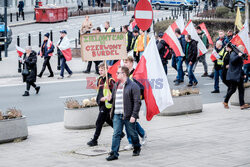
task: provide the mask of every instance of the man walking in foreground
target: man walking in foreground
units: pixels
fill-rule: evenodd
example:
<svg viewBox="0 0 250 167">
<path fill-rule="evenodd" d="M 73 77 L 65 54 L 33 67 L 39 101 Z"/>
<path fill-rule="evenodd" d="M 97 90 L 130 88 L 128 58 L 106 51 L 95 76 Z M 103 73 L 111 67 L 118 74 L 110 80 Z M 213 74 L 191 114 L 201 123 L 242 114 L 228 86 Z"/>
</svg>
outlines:
<svg viewBox="0 0 250 167">
<path fill-rule="evenodd" d="M 118 159 L 119 153 L 120 142 L 122 135 L 123 126 L 125 125 L 128 133 L 131 137 L 133 148 L 134 146 L 133 156 L 140 156 L 141 147 L 137 132 L 136 131 L 136 121 L 139 117 L 139 112 L 141 104 L 140 95 L 140 89 L 138 85 L 134 82 L 129 79 L 129 68 L 123 66 L 118 69 L 117 73 L 117 77 L 118 81 L 115 85 L 112 92 L 112 96 L 110 95 L 108 96 L 108 100 L 113 103 L 111 111 L 111 117 L 113 120 L 113 127 L 114 131 L 112 139 L 112 144 L 111 149 L 110 156 L 105 159 L 108 161 L 110 161 Z"/>
</svg>

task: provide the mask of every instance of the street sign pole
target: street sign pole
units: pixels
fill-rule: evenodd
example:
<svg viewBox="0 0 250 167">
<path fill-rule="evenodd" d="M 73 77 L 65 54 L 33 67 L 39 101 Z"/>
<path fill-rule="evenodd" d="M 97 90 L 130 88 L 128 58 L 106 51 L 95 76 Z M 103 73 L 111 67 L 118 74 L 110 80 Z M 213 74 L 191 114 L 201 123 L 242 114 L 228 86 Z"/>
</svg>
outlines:
<svg viewBox="0 0 250 167">
<path fill-rule="evenodd" d="M 147 46 L 147 29 L 144 34 L 144 52 Z"/>
<path fill-rule="evenodd" d="M 112 1 L 114 0 L 110 0 L 110 27 L 112 24 Z"/>
<path fill-rule="evenodd" d="M 5 26 L 5 36 L 4 43 L 5 57 L 8 57 L 7 46 L 7 0 L 4 0 L 4 12 Z"/>
</svg>

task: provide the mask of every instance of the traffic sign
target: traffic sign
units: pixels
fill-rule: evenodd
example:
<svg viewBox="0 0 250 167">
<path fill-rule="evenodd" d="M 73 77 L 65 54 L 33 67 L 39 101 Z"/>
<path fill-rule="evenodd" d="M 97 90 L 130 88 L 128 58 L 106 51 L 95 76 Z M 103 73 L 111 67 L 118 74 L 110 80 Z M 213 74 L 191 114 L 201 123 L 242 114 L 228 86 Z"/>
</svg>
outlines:
<svg viewBox="0 0 250 167">
<path fill-rule="evenodd" d="M 137 25 L 141 30 L 145 31 L 149 29 L 152 23 L 153 17 L 153 12 L 152 7 L 149 1 L 147 0 L 139 0 L 139 1 L 136 6 L 134 14 Z"/>
</svg>

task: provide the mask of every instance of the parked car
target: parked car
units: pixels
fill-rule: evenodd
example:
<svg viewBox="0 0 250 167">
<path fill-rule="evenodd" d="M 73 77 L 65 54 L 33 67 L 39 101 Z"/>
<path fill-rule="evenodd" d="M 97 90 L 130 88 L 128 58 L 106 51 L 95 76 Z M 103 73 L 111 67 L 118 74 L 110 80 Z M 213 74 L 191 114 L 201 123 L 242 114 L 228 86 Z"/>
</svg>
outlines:
<svg viewBox="0 0 250 167">
<path fill-rule="evenodd" d="M 4 44 L 5 30 L 5 24 L 4 22 L 0 22 L 0 49 L 3 50 L 4 50 Z M 12 40 L 12 31 L 8 26 L 7 28 L 7 47 L 11 44 Z"/>
<path fill-rule="evenodd" d="M 187 0 L 152 0 L 152 6 L 153 6 L 158 10 L 160 10 L 163 6 L 164 8 L 173 7 L 187 8 L 192 9 L 193 7 L 192 3 L 191 5 Z"/>
</svg>

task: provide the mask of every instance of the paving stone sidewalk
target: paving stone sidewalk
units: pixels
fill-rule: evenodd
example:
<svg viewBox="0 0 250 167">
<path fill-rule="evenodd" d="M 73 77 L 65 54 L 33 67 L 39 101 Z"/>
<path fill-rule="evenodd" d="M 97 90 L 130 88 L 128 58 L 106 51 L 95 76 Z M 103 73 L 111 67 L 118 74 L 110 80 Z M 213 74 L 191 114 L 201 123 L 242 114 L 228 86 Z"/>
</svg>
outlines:
<svg viewBox="0 0 250 167">
<path fill-rule="evenodd" d="M 239 107 L 232 106 L 229 110 L 225 110 L 221 103 L 204 104 L 202 113 L 198 114 L 169 117 L 154 117 L 152 121 L 146 122 L 143 117 L 140 121 L 147 132 L 148 136 L 148 140 L 147 145 L 143 147 L 140 157 L 132 157 L 132 151 L 124 151 L 120 152 L 119 160 L 111 162 L 105 160 L 106 154 L 95 156 L 87 156 L 78 152 L 94 152 L 109 151 L 112 137 L 112 129 L 109 127 L 104 127 L 99 141 L 100 146 L 93 148 L 87 147 L 86 143 L 93 135 L 95 129 L 83 130 L 70 130 L 64 129 L 62 122 L 56 123 L 33 126 L 29 127 L 29 136 L 27 140 L 21 142 L 4 144 L 0 145 L 0 157 L 1 167 L 59 167 L 66 167 L 99 166 L 106 167 L 119 166 L 159 167 L 209 167 L 250 167 L 250 110 L 239 110 Z M 126 138 L 123 138 L 121 148 L 127 144 Z"/>
</svg>

